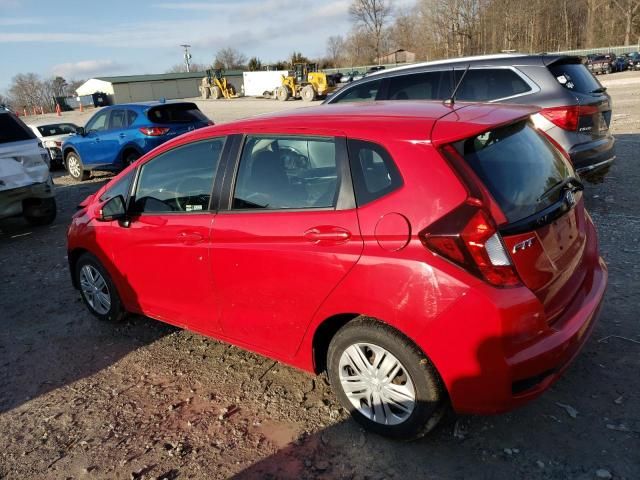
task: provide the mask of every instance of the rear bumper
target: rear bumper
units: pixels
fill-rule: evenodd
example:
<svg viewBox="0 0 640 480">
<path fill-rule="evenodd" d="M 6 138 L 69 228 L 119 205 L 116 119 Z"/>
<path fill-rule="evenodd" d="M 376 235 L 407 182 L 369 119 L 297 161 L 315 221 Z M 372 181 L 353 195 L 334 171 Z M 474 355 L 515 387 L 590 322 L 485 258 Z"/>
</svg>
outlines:
<svg viewBox="0 0 640 480">
<path fill-rule="evenodd" d="M 23 201 L 33 199 L 45 199 L 55 197 L 53 183 L 50 176 L 47 181 L 42 183 L 37 183 L 26 186 L 4 191 L 0 191 L 0 218 L 4 218 L 23 214 Z"/>
<path fill-rule="evenodd" d="M 601 139 L 594 141 L 577 145 L 570 149 L 569 155 L 577 173 L 589 180 L 592 177 L 603 176 L 607 173 L 616 157 L 615 152 L 615 139 L 611 134 Z"/>
<path fill-rule="evenodd" d="M 540 302 L 526 287 L 511 289 L 473 289 L 468 295 L 449 310 L 446 321 L 451 331 L 457 332 L 455 338 L 449 337 L 446 349 L 442 349 L 431 357 L 447 388 L 453 408 L 457 413 L 480 414 L 494 414 L 511 410 L 528 402 L 540 395 L 559 379 L 587 341 L 596 323 L 605 293 L 608 275 L 606 266 L 602 258 L 590 258 L 591 270 L 562 316 L 548 326 Z M 423 345 L 428 356 L 433 345 Z M 457 319 L 464 319 L 461 325 L 453 324 Z M 441 338 L 437 342 L 447 341 Z"/>
</svg>

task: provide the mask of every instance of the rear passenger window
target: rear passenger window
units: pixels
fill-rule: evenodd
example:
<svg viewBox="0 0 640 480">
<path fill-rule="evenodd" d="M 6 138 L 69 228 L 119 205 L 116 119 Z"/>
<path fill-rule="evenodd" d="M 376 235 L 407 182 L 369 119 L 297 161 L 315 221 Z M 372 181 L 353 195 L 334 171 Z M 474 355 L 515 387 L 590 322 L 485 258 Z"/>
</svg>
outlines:
<svg viewBox="0 0 640 480">
<path fill-rule="evenodd" d="M 375 100 L 381 84 L 381 80 L 366 82 L 358 85 L 347 91 L 344 95 L 340 96 L 330 103 L 349 102 L 358 102 L 371 101 Z"/>
<path fill-rule="evenodd" d="M 396 166 L 388 152 L 380 145 L 370 142 L 358 140 L 348 140 L 348 151 L 357 205 L 361 206 L 385 195 L 398 188 L 402 185 L 402 179 Z"/>
<path fill-rule="evenodd" d="M 136 213 L 145 213 L 196 212 L 208 210 L 214 175 L 217 168 L 224 144 L 224 138 L 218 138 L 184 145 L 161 154 L 142 165 L 139 174 L 133 208 Z"/>
<path fill-rule="evenodd" d="M 397 76 L 389 78 L 389 85 L 387 98 L 390 100 L 437 100 L 443 97 L 440 92 L 441 86 L 446 80 L 446 92 L 450 86 L 449 79 L 450 75 L 446 75 L 441 72 L 426 72 L 424 73 Z"/>
<path fill-rule="evenodd" d="M 504 68 L 499 69 L 485 68 L 479 69 L 470 69 L 464 79 L 456 95 L 456 100 L 465 101 L 480 102 L 501 99 L 524 93 L 531 89 L 527 83 L 516 73 L 513 70 Z M 454 86 L 459 81 L 465 70 L 456 70 L 455 75 L 455 81 Z"/>
<path fill-rule="evenodd" d="M 242 153 L 233 200 L 233 209 L 285 209 L 328 208 L 336 206 L 339 182 L 336 158 L 336 143 L 334 138 L 308 137 L 257 137 L 248 137 Z"/>
</svg>

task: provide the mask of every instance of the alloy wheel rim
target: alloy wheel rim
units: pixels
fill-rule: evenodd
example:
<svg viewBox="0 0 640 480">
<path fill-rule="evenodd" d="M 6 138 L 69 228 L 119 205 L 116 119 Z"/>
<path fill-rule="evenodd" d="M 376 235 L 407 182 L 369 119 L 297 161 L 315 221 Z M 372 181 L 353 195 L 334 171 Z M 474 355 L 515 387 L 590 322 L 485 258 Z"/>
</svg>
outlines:
<svg viewBox="0 0 640 480">
<path fill-rule="evenodd" d="M 400 361 L 392 354 L 382 347 L 367 343 L 356 343 L 345 349 L 339 360 L 339 376 L 342 389 L 351 403 L 360 413 L 373 422 L 385 425 L 397 425 L 406 421 L 410 416 L 415 408 L 416 402 L 416 396 L 414 384 L 407 371 Z"/>
<path fill-rule="evenodd" d="M 71 156 L 68 160 L 68 164 L 69 172 L 73 175 L 71 176 L 79 177 L 80 175 L 80 167 L 79 163 L 75 157 Z"/>
<path fill-rule="evenodd" d="M 103 315 L 109 312 L 111 305 L 111 299 L 109 289 L 104 278 L 96 268 L 90 265 L 85 265 L 81 268 L 80 275 L 80 284 L 83 295 L 90 307 L 99 314 Z"/>
</svg>

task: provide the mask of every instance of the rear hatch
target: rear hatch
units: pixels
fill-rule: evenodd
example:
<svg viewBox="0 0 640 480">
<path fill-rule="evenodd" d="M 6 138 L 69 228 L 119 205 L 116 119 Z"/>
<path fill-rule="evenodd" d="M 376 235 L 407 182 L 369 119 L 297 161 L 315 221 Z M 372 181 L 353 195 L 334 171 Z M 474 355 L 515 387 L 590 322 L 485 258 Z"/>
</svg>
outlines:
<svg viewBox="0 0 640 480">
<path fill-rule="evenodd" d="M 147 112 L 147 117 L 153 125 L 152 129 L 156 129 L 155 132 L 163 131 L 163 135 L 169 135 L 173 136 L 178 135 L 213 124 L 198 108 L 196 103 L 184 102 L 178 103 L 169 103 L 152 107 Z"/>
<path fill-rule="evenodd" d="M 565 57 L 547 66 L 549 71 L 564 88 L 571 92 L 577 101 L 578 105 L 561 106 L 543 109 L 540 113 L 555 124 L 566 130 L 574 132 L 581 137 L 576 143 L 581 143 L 603 138 L 608 135 L 612 115 L 610 98 L 605 89 L 586 67 L 578 57 Z"/>
<path fill-rule="evenodd" d="M 498 206 L 503 218 L 494 217 L 506 250 L 521 281 L 534 292 L 544 306 L 548 322 L 553 322 L 573 298 L 583 281 L 586 271 L 582 259 L 585 253 L 587 230 L 581 183 L 577 179 L 568 159 L 526 119 L 510 125 L 499 127 L 453 144 L 459 160 L 472 170 L 468 174 L 490 198 L 489 203 Z"/>
<path fill-rule="evenodd" d="M 0 111 L 0 191 L 9 190 L 47 181 L 49 176 L 48 155 L 42 148 L 32 132 L 17 118 L 11 112 Z"/>
</svg>

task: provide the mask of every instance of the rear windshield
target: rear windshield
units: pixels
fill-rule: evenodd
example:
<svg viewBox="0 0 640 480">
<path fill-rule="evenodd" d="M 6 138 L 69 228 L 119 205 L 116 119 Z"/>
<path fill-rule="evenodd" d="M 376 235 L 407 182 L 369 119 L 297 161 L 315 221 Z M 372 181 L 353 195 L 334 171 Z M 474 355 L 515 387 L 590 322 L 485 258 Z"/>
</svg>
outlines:
<svg viewBox="0 0 640 480">
<path fill-rule="evenodd" d="M 455 145 L 457 149 L 492 194 L 510 223 L 521 220 L 538 212 L 556 202 L 562 192 L 539 200 L 548 190 L 574 174 L 571 167 L 562 154 L 527 122 L 519 123 L 499 128 L 459 142 Z"/>
<path fill-rule="evenodd" d="M 551 72 L 555 77 L 558 82 L 566 88 L 575 92 L 587 94 L 595 91 L 599 91 L 602 87 L 590 71 L 582 64 L 555 64 L 548 67 Z"/>
<path fill-rule="evenodd" d="M 207 118 L 198 108 L 195 104 L 189 103 L 183 104 L 170 104 L 153 107 L 149 110 L 147 115 L 150 120 L 155 123 L 167 124 L 176 123 L 208 122 Z"/>
<path fill-rule="evenodd" d="M 0 144 L 19 141 L 29 140 L 35 138 L 34 134 L 18 120 L 14 118 L 12 114 L 8 113 L 0 113 Z"/>
<path fill-rule="evenodd" d="M 77 126 L 73 124 L 53 124 L 51 125 L 38 126 L 37 128 L 40 133 L 43 137 L 50 136 L 58 135 L 76 133 Z"/>
</svg>

